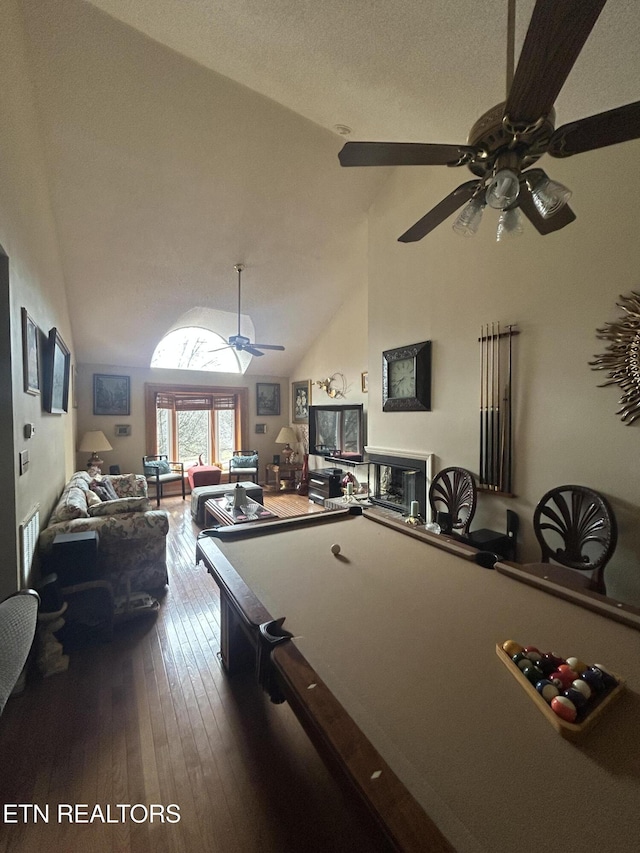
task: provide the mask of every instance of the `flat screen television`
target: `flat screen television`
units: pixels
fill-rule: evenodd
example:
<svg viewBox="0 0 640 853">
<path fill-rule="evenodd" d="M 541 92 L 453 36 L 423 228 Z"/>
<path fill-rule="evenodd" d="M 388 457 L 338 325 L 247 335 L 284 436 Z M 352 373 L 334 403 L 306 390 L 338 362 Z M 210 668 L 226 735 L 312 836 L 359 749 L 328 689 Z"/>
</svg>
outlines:
<svg viewBox="0 0 640 853">
<path fill-rule="evenodd" d="M 356 462 L 362 461 L 364 453 L 364 413 L 362 404 L 350 405 L 310 405 L 309 410 L 309 453 L 327 458 Z"/>
</svg>

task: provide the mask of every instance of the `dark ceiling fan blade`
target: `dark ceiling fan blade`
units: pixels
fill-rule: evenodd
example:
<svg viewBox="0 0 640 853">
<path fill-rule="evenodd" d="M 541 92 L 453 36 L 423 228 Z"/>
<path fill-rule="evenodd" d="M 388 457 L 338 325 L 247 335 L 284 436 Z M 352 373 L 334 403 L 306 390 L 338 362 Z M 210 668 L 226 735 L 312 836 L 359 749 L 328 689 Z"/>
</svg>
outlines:
<svg viewBox="0 0 640 853">
<path fill-rule="evenodd" d="M 254 345 L 247 344 L 241 347 L 242 351 L 247 352 L 254 356 L 263 356 L 264 354 L 260 350 L 256 349 Z"/>
<path fill-rule="evenodd" d="M 505 113 L 511 123 L 530 125 L 549 114 L 562 87 L 607 0 L 537 0 L 528 29 L 505 107 Z"/>
<path fill-rule="evenodd" d="M 228 343 L 228 344 L 209 350 L 208 349 L 208 353 L 213 353 L 217 352 L 222 351 L 231 347 L 233 345 Z"/>
<path fill-rule="evenodd" d="M 347 142 L 338 154 L 341 166 L 395 166 L 418 165 L 462 165 L 472 158 L 476 153 L 476 149 L 465 145 L 417 143 L 362 142 Z"/>
<path fill-rule="evenodd" d="M 464 183 L 458 187 L 403 234 L 397 240 L 405 243 L 418 241 L 434 229 L 466 202 L 471 199 L 481 182 L 476 180 Z"/>
<path fill-rule="evenodd" d="M 267 350 L 271 350 L 284 351 L 285 347 L 281 345 L 271 345 L 259 343 L 253 343 L 252 346 Z"/>
<path fill-rule="evenodd" d="M 524 214 L 541 235 L 545 235 L 561 229 L 575 220 L 577 216 L 568 205 L 564 205 L 556 214 L 548 218 L 543 217 L 534 204 L 530 187 L 526 179 L 529 173 L 525 172 L 522 176 L 518 201 L 518 205 Z M 531 175 L 535 172 L 546 177 L 545 173 L 540 169 L 531 170 Z"/>
<path fill-rule="evenodd" d="M 548 150 L 549 155 L 556 157 L 568 157 L 581 152 L 593 150 L 615 144 L 640 138 L 640 101 L 638 101 L 561 126 L 552 135 Z"/>
</svg>

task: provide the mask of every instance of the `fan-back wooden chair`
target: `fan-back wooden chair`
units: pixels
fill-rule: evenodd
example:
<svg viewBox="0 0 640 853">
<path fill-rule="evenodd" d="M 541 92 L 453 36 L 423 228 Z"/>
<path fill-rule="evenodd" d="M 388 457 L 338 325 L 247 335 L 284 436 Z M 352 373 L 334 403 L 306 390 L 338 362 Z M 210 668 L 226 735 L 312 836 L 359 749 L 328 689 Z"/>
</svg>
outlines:
<svg viewBox="0 0 640 853">
<path fill-rule="evenodd" d="M 617 525 L 614 513 L 606 499 L 596 491 L 579 485 L 564 485 L 553 488 L 542 497 L 535 509 L 533 520 L 534 531 L 541 548 L 541 562 L 549 565 L 549 575 L 572 586 L 585 587 L 605 595 L 604 568 L 614 553 L 617 543 Z M 558 568 L 550 564 L 552 560 L 559 564 Z"/>
<path fill-rule="evenodd" d="M 470 525 L 476 510 L 477 491 L 473 476 L 468 470 L 458 467 L 449 467 L 441 470 L 433 479 L 429 489 L 429 503 L 435 518 L 441 526 L 442 533 L 450 533 L 454 532 L 464 536 L 468 535 Z"/>
</svg>

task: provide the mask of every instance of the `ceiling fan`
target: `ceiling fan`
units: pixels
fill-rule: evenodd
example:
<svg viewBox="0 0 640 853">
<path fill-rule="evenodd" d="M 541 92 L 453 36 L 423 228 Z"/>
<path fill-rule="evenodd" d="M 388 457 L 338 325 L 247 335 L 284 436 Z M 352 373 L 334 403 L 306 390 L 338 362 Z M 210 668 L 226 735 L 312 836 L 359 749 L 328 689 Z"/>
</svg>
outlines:
<svg viewBox="0 0 640 853">
<path fill-rule="evenodd" d="M 454 230 L 469 237 L 476 232 L 485 203 L 502 211 L 498 228 L 498 238 L 522 231 L 520 210 L 542 235 L 562 229 L 576 218 L 567 201 L 571 194 L 567 188 L 550 180 L 542 168 L 530 168 L 544 153 L 561 158 L 634 139 L 640 138 L 640 101 L 636 102 L 554 128 L 555 116 L 554 103 L 607 0 L 537 0 L 516 69 L 512 74 L 515 21 L 515 0 L 508 0 L 507 100 L 489 109 L 472 125 L 466 145 L 415 143 L 347 142 L 338 155 L 341 166 L 446 165 L 452 167 L 466 165 L 477 178 L 460 185 L 397 239 L 404 243 L 419 241 L 467 202 L 454 224 Z"/>
<path fill-rule="evenodd" d="M 232 335 L 228 339 L 227 345 L 211 351 L 216 352 L 231 347 L 238 351 L 243 351 L 255 356 L 261 356 L 265 354 L 260 350 L 273 350 L 284 351 L 285 347 L 281 345 L 277 345 L 252 343 L 249 338 L 241 334 L 241 276 L 245 266 L 241 263 L 233 265 L 238 274 L 238 331 L 236 335 Z"/>
</svg>

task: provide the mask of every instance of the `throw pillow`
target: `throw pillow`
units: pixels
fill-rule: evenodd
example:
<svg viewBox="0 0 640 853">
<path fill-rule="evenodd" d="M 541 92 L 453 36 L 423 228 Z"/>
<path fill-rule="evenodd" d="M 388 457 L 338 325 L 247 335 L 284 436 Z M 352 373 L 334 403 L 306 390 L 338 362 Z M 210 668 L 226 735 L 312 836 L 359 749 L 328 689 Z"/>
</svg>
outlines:
<svg viewBox="0 0 640 853">
<path fill-rule="evenodd" d="M 144 472 L 146 477 L 154 477 L 158 474 L 161 475 L 171 473 L 171 468 L 169 462 L 166 460 L 148 460 L 144 465 Z"/>
<path fill-rule="evenodd" d="M 148 498 L 140 497 L 129 497 L 101 502 L 97 505 L 89 508 L 89 515 L 92 517 L 106 516 L 129 512 L 145 512 L 151 509 L 151 504 Z"/>
<path fill-rule="evenodd" d="M 232 456 L 232 467 L 237 468 L 253 468 L 257 467 L 258 461 L 258 455 L 253 455 L 249 456 Z"/>
<path fill-rule="evenodd" d="M 100 482 L 94 479 L 90 485 L 90 489 L 95 492 L 102 501 L 118 500 L 118 496 L 115 491 L 112 484 L 107 480 L 103 480 Z"/>
<path fill-rule="evenodd" d="M 94 492 L 89 488 L 84 492 L 87 504 L 87 507 L 91 508 L 93 506 L 98 505 L 102 503 L 101 498 Z"/>
</svg>

